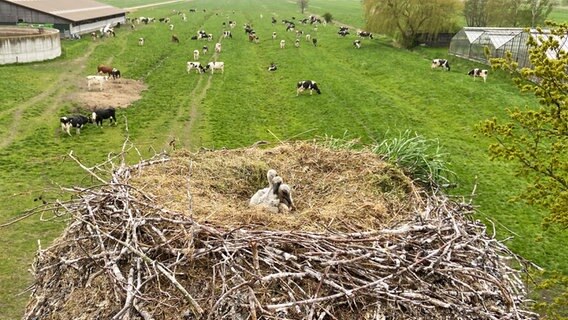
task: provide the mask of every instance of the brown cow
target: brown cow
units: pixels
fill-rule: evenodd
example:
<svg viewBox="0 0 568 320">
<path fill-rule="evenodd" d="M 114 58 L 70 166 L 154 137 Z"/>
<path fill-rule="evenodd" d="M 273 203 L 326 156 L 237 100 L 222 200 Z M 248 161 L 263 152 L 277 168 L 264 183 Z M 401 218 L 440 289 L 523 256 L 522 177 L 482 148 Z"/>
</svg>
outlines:
<svg viewBox="0 0 568 320">
<path fill-rule="evenodd" d="M 113 67 L 109 66 L 101 65 L 100 64 L 97 68 L 98 73 L 106 74 L 110 77 L 111 75 L 112 70 L 113 72 Z"/>
</svg>

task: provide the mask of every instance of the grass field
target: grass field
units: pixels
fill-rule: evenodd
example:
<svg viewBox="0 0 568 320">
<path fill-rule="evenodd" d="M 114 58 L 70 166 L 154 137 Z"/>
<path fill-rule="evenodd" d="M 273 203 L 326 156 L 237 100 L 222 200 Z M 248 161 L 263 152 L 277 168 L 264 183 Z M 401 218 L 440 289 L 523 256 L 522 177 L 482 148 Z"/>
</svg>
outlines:
<svg viewBox="0 0 568 320">
<path fill-rule="evenodd" d="M 391 47 L 389 39 L 364 40 L 361 50 L 353 49 L 353 38 L 339 39 L 334 25 L 322 26 L 316 32 L 307 26 L 299 27 L 319 40 L 318 48 L 303 40 L 300 48 L 293 48 L 294 34 L 285 32 L 282 24 L 271 25 L 270 16 L 280 19 L 301 16 L 294 1 L 227 0 L 213 1 L 198 0 L 136 10 L 131 16 L 170 17 L 173 9 L 204 8 L 208 11 L 188 15 L 188 21 L 183 23 L 178 16 L 171 16 L 180 45 L 170 42 L 171 33 L 164 24 L 141 25 L 134 31 L 124 28 L 118 30 L 116 38 L 94 42 L 89 39 L 63 42 L 65 56 L 50 62 L 0 67 L 0 186 L 0 222 L 17 216 L 37 205 L 39 196 L 52 200 L 61 196 L 58 186 L 87 185 L 95 183 L 66 155 L 70 150 L 89 166 L 106 160 L 107 154 L 119 152 L 126 133 L 124 119 L 128 118 L 128 134 L 144 155 L 167 148 L 168 141 L 175 137 L 180 148 L 234 148 L 248 146 L 260 140 L 308 139 L 323 136 L 349 136 L 370 143 L 409 129 L 431 139 L 438 139 L 448 156 L 451 169 L 457 173 L 459 187 L 451 192 L 467 199 L 476 183 L 477 191 L 474 200 L 481 219 L 490 218 L 497 222 L 498 238 L 515 237 L 507 243 L 516 252 L 548 269 L 568 273 L 567 234 L 541 229 L 542 211 L 509 200 L 525 183 L 514 176 L 511 165 L 489 160 L 486 150 L 491 141 L 476 133 L 475 125 L 490 117 L 505 119 L 507 106 L 536 106 L 533 96 L 519 93 L 506 74 L 492 71 L 486 84 L 464 75 L 477 64 L 447 56 L 447 50 L 422 48 L 410 52 Z M 119 126 L 102 128 L 88 127 L 78 136 L 69 137 L 60 133 L 58 117 L 81 107 L 68 101 L 66 95 L 78 89 L 77 83 L 103 62 L 118 66 L 124 77 L 142 80 L 149 86 L 141 99 L 127 109 L 119 111 Z M 19 319 L 26 301 L 26 295 L 16 295 L 30 284 L 29 267 L 40 239 L 43 248 L 62 231 L 66 220 L 56 219 L 43 222 L 35 216 L 0 230 L 0 315 L 0 319 Z M 218 60 L 226 63 L 225 74 L 186 74 L 186 61 L 192 60 L 191 52 L 205 43 L 188 40 L 198 29 L 205 29 L 220 40 L 222 21 L 237 20 L 232 39 L 222 39 L 223 49 Z M 359 26 L 363 23 L 358 0 L 311 0 L 309 13 L 331 13 L 341 23 Z M 317 80 L 322 90 L 322 95 L 296 97 L 295 82 L 305 79 Z M 430 60 L 437 57 L 450 59 L 453 71 L 430 70 Z M 241 27 L 244 22 L 252 23 L 261 41 L 257 45 L 248 41 Z M 283 51 L 270 37 L 274 30 L 289 44 Z M 120 1 L 121 8 L 147 4 L 150 0 Z M 278 72 L 268 73 L 265 69 L 272 61 L 279 65 Z M 147 39 L 144 47 L 137 46 L 139 36 Z M 212 49 L 200 62 L 212 59 Z"/>
</svg>

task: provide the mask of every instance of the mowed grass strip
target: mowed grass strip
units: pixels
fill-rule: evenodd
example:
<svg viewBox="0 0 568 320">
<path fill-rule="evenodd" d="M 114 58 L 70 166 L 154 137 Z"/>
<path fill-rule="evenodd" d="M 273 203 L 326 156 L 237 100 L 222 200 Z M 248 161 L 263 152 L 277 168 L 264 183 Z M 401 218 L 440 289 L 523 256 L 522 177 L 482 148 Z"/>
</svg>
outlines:
<svg viewBox="0 0 568 320">
<path fill-rule="evenodd" d="M 98 163 L 120 150 L 126 134 L 125 119 L 128 119 L 128 134 L 145 157 L 165 147 L 174 136 L 179 145 L 193 149 L 248 146 L 259 140 L 278 141 L 273 137 L 308 139 L 327 135 L 357 137 L 370 143 L 409 129 L 429 139 L 439 139 L 444 151 L 450 154 L 450 168 L 458 174 L 459 188 L 451 192 L 467 198 L 476 182 L 478 191 L 473 202 L 480 208 L 481 218 L 489 217 L 497 221 L 500 239 L 509 236 L 508 228 L 517 236 L 508 244 L 517 252 L 545 267 L 566 272 L 567 250 L 561 245 L 567 240 L 565 234 L 548 234 L 540 229 L 541 211 L 507 200 L 523 186 L 524 182 L 513 176 L 510 165 L 489 161 L 486 150 L 490 141 L 477 134 L 474 127 L 479 121 L 494 116 L 505 120 L 505 107 L 535 105 L 534 97 L 520 94 L 506 74 L 491 71 L 488 82 L 474 81 L 465 74 L 472 67 L 486 67 L 448 56 L 446 50 L 422 48 L 412 52 L 392 48 L 388 39 L 364 40 L 360 50 L 353 48 L 354 35 L 339 39 L 336 25 L 320 26 L 316 32 L 310 26 L 298 24 L 298 28 L 318 39 L 318 48 L 301 38 L 301 48 L 294 48 L 295 33 L 287 32 L 280 19 L 301 18 L 296 3 L 288 1 L 227 0 L 184 2 L 134 11 L 129 16 L 171 17 L 175 29 L 171 32 L 166 24 L 137 25 L 136 30 L 121 27 L 116 38 L 93 41 L 87 36 L 81 41 L 64 41 L 64 57 L 52 62 L 14 66 L 0 67 L 0 78 L 12 80 L 9 87 L 1 86 L 7 94 L 0 97 L 0 123 L 5 133 L 16 108 L 23 106 L 22 122 L 12 143 L 0 150 L 0 197 L 5 205 L 0 208 L 0 218 L 4 221 L 38 204 L 37 198 L 41 195 L 50 200 L 60 196 L 55 185 L 87 185 L 96 183 L 65 155 L 71 150 L 89 166 Z M 33 103 L 28 103 L 60 76 L 63 65 L 87 54 L 80 77 L 95 73 L 97 64 L 108 63 L 119 68 L 126 78 L 143 80 L 149 87 L 141 99 L 125 110 L 118 110 L 119 126 L 100 129 L 90 125 L 78 136 L 69 137 L 60 133 L 58 117 L 79 107 L 60 99 L 61 89 L 55 90 L 46 99 Z M 40 223 L 33 217 L 18 225 L 0 229 L 0 237 L 4 242 L 0 256 L 0 318 L 12 319 L 20 316 L 26 300 L 25 295 L 15 297 L 31 281 L 27 269 L 32 260 L 38 238 L 45 247 L 60 231 L 65 222 Z M 204 64 L 214 59 L 213 45 L 220 39 L 224 50 L 216 58 L 226 64 L 225 74 L 186 74 L 186 62 L 193 60 L 192 52 L 206 44 L 211 51 L 199 59 Z M 345 23 L 358 23 L 360 16 L 350 21 L 348 12 L 358 12 L 359 2 L 350 0 L 311 1 L 310 12 L 320 14 L 329 12 Z M 303 93 L 296 98 L 296 83 L 300 80 L 316 80 L 322 89 L 322 95 Z M 453 71 L 430 70 L 431 58 L 449 58 Z M 242 28 L 244 22 L 251 23 L 259 36 L 260 44 L 250 43 Z M 237 20 L 232 39 L 221 39 L 222 23 Z M 200 28 L 214 34 L 215 42 L 189 40 Z M 207 9 L 191 14 L 187 13 L 188 21 L 184 23 L 172 10 Z M 280 68 L 272 73 L 265 70 L 272 61 Z M 64 83 L 62 89 L 77 90 L 75 83 Z M 171 43 L 171 34 L 179 35 L 181 44 Z M 279 49 L 279 39 L 286 39 L 286 49 Z M 138 37 L 147 39 L 143 47 L 138 46 Z M 277 31 L 278 40 L 271 41 L 272 31 Z M 271 25 L 271 15 L 279 19 L 276 25 Z M 38 79 L 29 86 L 26 79 Z"/>
</svg>

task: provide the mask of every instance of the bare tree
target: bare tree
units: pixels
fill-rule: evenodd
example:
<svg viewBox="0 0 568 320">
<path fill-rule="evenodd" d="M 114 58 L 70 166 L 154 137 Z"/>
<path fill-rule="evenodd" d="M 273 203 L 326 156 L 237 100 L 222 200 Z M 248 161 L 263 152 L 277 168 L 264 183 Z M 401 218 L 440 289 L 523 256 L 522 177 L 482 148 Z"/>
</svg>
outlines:
<svg viewBox="0 0 568 320">
<path fill-rule="evenodd" d="M 488 0 L 466 0 L 464 4 L 464 15 L 466 19 L 467 26 L 472 27 L 482 27 L 487 26 L 488 19 L 487 6 Z"/>
<path fill-rule="evenodd" d="M 527 23 L 530 22 L 530 27 L 535 27 L 543 24 L 546 18 L 552 10 L 554 5 L 553 1 L 547 0 L 527 0 L 527 3 L 525 3 L 524 8 L 525 15 L 524 16 L 526 20 L 523 22 Z"/>
<path fill-rule="evenodd" d="M 309 0 L 298 0 L 298 4 L 301 10 L 302 14 L 304 14 L 305 10 L 308 6 Z"/>
<path fill-rule="evenodd" d="M 491 26 L 506 27 L 533 27 L 543 24 L 546 18 L 553 9 L 554 1 L 548 0 L 488 0 L 485 8 L 488 18 L 487 25 Z"/>
</svg>

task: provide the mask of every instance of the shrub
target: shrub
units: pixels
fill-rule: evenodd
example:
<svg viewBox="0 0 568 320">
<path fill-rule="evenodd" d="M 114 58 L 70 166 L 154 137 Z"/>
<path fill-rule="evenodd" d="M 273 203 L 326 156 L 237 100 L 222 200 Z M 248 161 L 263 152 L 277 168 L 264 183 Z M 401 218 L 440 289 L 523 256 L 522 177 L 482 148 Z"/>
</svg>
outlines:
<svg viewBox="0 0 568 320">
<path fill-rule="evenodd" d="M 324 14 L 323 15 L 324 20 L 328 23 L 331 23 L 332 21 L 332 14 L 328 12 Z"/>
<path fill-rule="evenodd" d="M 397 137 L 386 139 L 378 144 L 371 147 L 371 151 L 383 157 L 385 161 L 395 164 L 401 168 L 417 182 L 424 185 L 432 185 L 435 187 L 446 187 L 450 186 L 450 178 L 454 177 L 455 173 L 448 169 L 446 159 L 447 154 L 441 152 L 441 149 L 438 141 L 424 138 L 424 137 L 406 130 Z"/>
</svg>

